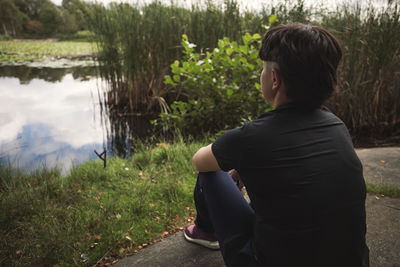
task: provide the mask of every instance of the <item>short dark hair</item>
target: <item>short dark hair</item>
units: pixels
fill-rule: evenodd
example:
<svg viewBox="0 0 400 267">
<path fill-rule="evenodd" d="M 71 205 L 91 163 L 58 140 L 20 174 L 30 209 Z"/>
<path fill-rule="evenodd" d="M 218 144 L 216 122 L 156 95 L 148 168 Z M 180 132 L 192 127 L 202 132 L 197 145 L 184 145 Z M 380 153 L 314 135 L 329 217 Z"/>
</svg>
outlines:
<svg viewBox="0 0 400 267">
<path fill-rule="evenodd" d="M 280 25 L 273 28 L 266 33 L 262 40 L 262 46 L 259 52 L 260 58 L 264 61 L 269 61 L 276 62 L 279 66 L 278 70 L 281 75 L 286 87 L 288 98 L 312 108 L 320 106 L 326 100 L 327 100 L 335 89 L 337 84 L 337 68 L 342 56 L 342 52 L 339 43 L 333 35 L 323 28 L 315 26 L 296 23 L 287 25 Z"/>
</svg>

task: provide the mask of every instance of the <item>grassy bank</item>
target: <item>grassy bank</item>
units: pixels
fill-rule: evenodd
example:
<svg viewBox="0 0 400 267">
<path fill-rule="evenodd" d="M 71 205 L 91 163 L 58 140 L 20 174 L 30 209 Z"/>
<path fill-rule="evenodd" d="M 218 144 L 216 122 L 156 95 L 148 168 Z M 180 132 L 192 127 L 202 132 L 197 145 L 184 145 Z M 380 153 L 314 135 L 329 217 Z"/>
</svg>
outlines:
<svg viewBox="0 0 400 267">
<path fill-rule="evenodd" d="M 0 62 L 4 63 L 9 62 L 13 62 L 32 61 L 67 57 L 71 58 L 90 55 L 98 51 L 95 44 L 85 41 L 59 41 L 61 42 L 45 40 L 11 40 L 9 41 L 0 41 Z"/>
<path fill-rule="evenodd" d="M 129 160 L 111 157 L 105 170 L 101 161 L 91 161 L 74 168 L 67 177 L 61 177 L 60 172 L 53 169 L 43 169 L 27 175 L 14 169 L 0 166 L 0 235 L 2 239 L 0 246 L 0 266 L 56 266 L 77 265 L 92 266 L 98 262 L 102 265 L 113 262 L 126 255 L 130 255 L 175 231 L 180 230 L 192 220 L 195 214 L 192 194 L 195 181 L 195 171 L 191 163 L 191 157 L 198 148 L 209 141 L 199 142 L 179 140 L 172 144 L 160 143 L 153 147 L 140 146 L 137 153 Z M 388 196 L 400 197 L 400 188 L 372 183 L 367 183 L 368 192 Z"/>
<path fill-rule="evenodd" d="M 130 160 L 111 158 L 105 170 L 101 161 L 92 161 L 74 168 L 69 176 L 63 178 L 57 170 L 42 169 L 28 175 L 3 166 L 0 170 L 0 235 L 2 239 L 0 246 L 0 266 L 16 266 L 92 265 L 103 258 L 103 263 L 112 261 L 127 254 L 132 254 L 142 247 L 166 235 L 175 229 L 188 224 L 188 218 L 194 215 L 192 193 L 195 181 L 195 172 L 190 159 L 202 143 L 192 142 L 186 145 L 181 140 L 172 145 L 161 143 L 152 148 L 143 146 Z"/>
</svg>

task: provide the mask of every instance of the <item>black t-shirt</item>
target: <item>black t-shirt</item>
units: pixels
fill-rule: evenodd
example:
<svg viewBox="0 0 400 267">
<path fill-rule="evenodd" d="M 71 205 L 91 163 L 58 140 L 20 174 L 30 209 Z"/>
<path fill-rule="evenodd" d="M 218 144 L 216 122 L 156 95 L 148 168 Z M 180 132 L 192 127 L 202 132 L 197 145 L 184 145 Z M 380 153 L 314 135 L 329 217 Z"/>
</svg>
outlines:
<svg viewBox="0 0 400 267">
<path fill-rule="evenodd" d="M 342 121 L 325 108 L 316 109 L 311 111 L 291 103 L 264 114 L 254 121 L 246 124 L 239 128 L 228 131 L 217 139 L 212 146 L 212 150 L 222 170 L 236 169 L 242 178 L 255 211 L 254 233 L 253 242 L 255 253 L 260 262 L 265 266 L 368 266 L 368 249 L 365 242 L 366 224 L 365 205 L 366 189 L 361 164 L 355 152 L 347 129 Z"/>
</svg>

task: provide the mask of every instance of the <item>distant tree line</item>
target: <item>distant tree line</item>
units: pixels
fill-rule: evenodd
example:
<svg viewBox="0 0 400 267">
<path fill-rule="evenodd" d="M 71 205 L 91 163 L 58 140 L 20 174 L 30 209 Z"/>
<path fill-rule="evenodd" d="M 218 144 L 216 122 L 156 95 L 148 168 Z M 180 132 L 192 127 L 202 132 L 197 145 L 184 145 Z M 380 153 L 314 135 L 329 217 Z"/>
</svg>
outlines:
<svg viewBox="0 0 400 267">
<path fill-rule="evenodd" d="M 87 19 L 90 15 L 93 4 L 87 3 L 82 0 L 63 0 L 61 6 L 57 6 L 49 0 L 0 0 L 0 34 L 7 35 L 13 37 L 54 37 L 73 34 L 82 30 L 87 30 L 88 26 Z"/>
</svg>

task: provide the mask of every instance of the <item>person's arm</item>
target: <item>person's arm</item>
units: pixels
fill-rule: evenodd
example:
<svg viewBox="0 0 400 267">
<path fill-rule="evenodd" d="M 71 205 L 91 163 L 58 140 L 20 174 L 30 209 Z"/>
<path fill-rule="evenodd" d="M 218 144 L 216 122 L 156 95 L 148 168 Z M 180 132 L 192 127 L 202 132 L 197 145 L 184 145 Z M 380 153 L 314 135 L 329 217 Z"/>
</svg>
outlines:
<svg viewBox="0 0 400 267">
<path fill-rule="evenodd" d="M 193 157 L 192 161 L 195 168 L 198 172 L 208 172 L 221 170 L 221 169 L 213 153 L 211 148 L 212 144 L 209 145 L 201 148 L 197 151 Z"/>
</svg>

